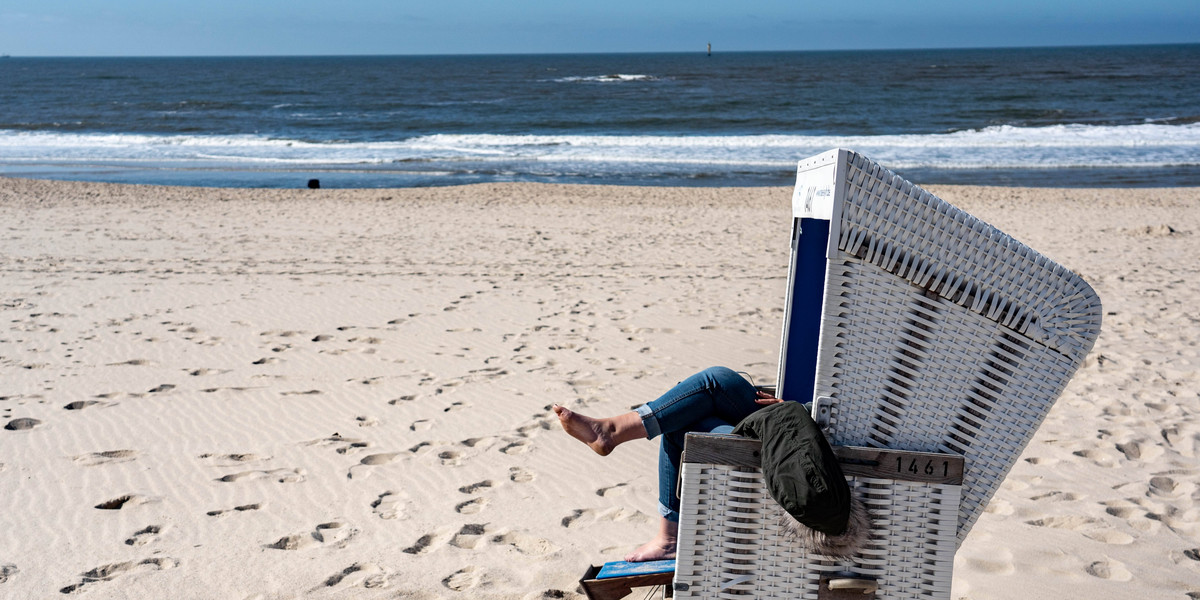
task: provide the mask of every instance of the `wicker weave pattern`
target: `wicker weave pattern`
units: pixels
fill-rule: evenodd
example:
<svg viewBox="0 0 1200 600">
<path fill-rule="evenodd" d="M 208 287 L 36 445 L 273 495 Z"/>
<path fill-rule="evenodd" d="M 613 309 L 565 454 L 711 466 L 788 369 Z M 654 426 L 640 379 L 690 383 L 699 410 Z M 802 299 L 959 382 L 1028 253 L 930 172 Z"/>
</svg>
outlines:
<svg viewBox="0 0 1200 600">
<path fill-rule="evenodd" d="M 1080 361 L 1091 348 L 1100 329 L 1099 302 L 1090 287 L 1077 275 L 980 220 L 943 201 L 862 156 L 850 152 L 838 248 L 848 255 L 862 258 L 890 272 Z"/>
<path fill-rule="evenodd" d="M 1082 279 L 997 230 L 912 185 L 865 158 L 850 153 L 836 254 L 828 262 L 815 395 L 832 398 L 829 434 L 831 443 L 958 454 L 967 459 L 958 535 L 960 544 L 1094 343 L 1100 327 L 1100 301 Z"/>
<path fill-rule="evenodd" d="M 677 598 L 816 599 L 821 577 L 850 574 L 872 578 L 879 582 L 878 599 L 928 599 L 948 597 L 951 583 L 960 486 L 923 484 L 897 480 L 859 477 L 849 479 L 853 491 L 867 506 L 872 522 L 871 540 L 856 558 L 841 561 L 810 553 L 782 535 L 777 516 L 778 507 L 765 488 L 759 469 L 721 465 L 685 463 L 682 471 L 684 501 L 681 512 L 679 547 L 675 579 Z"/>
</svg>

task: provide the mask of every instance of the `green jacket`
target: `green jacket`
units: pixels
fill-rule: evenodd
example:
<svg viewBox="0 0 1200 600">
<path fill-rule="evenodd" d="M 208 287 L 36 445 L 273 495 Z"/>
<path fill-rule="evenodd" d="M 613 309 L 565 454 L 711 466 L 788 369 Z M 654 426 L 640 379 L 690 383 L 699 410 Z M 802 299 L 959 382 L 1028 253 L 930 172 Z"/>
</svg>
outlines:
<svg viewBox="0 0 1200 600">
<path fill-rule="evenodd" d="M 845 532 L 849 516 L 851 493 L 845 477 L 829 444 L 803 405 L 793 401 L 784 401 L 757 411 L 740 422 L 732 433 L 762 441 L 761 460 L 765 482 L 772 497 L 799 522 L 812 529 L 831 535 L 840 535 Z"/>
</svg>

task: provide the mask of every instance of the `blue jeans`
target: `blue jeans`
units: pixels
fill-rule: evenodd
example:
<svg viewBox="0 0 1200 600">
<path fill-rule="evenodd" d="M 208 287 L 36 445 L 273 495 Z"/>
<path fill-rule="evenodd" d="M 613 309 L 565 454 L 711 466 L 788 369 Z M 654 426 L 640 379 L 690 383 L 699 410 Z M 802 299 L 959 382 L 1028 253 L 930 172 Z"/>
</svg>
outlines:
<svg viewBox="0 0 1200 600">
<path fill-rule="evenodd" d="M 675 493 L 685 435 L 689 432 L 706 432 L 729 433 L 742 419 L 764 406 L 755 402 L 756 394 L 755 388 L 736 372 L 724 367 L 712 367 L 685 379 L 659 398 L 637 408 L 650 440 L 662 434 L 658 468 L 659 486 L 659 509 L 662 516 L 671 521 L 679 521 L 679 501 Z"/>
</svg>

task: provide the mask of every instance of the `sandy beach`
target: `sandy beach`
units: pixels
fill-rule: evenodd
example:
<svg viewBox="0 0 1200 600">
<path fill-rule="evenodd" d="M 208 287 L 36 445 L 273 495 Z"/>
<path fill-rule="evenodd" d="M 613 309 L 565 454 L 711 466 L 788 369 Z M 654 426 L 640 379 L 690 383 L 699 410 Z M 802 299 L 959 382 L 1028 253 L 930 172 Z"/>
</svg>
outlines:
<svg viewBox="0 0 1200 600">
<path fill-rule="evenodd" d="M 298 598 L 584 598 L 576 582 L 588 565 L 618 559 L 651 535 L 656 519 L 656 443 L 629 443 L 603 459 L 563 433 L 548 408 L 556 402 L 593 416 L 627 411 L 703 367 L 723 365 L 749 372 L 759 384 L 774 381 L 787 270 L 791 189 L 626 187 L 505 184 L 382 190 L 267 190 L 180 188 L 0 179 L 0 598 L 62 597 L 275 600 Z M 958 553 L 953 598 L 1200 598 L 1200 189 L 1035 189 L 944 186 L 931 190 L 1081 274 L 1103 298 L 1106 322 L 1096 347 Z"/>
</svg>

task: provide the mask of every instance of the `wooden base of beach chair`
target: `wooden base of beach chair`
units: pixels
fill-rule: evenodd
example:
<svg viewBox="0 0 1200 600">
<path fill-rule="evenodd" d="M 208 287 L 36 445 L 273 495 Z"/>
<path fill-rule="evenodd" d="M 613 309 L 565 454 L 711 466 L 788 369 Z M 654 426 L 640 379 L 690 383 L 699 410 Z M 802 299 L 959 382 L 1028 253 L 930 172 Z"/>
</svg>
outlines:
<svg viewBox="0 0 1200 600">
<path fill-rule="evenodd" d="M 760 469 L 761 441 L 728 435 L 691 433 L 687 436 L 683 459 L 678 555 L 673 586 L 677 597 L 702 599 L 739 596 L 761 600 L 833 600 L 854 599 L 923 600 L 949 600 L 964 461 L 961 456 L 874 448 L 837 446 L 833 448 L 853 492 L 867 508 L 871 525 L 870 540 L 852 557 L 842 559 L 815 554 L 792 540 L 780 525 L 778 504 L 770 497 Z"/>
<path fill-rule="evenodd" d="M 671 586 L 674 573 L 672 572 L 601 579 L 595 579 L 601 568 L 600 566 L 590 566 L 579 582 L 589 600 L 619 600 L 630 594 L 634 588 L 643 587 L 664 586 L 664 597 L 672 597 Z"/>
</svg>

